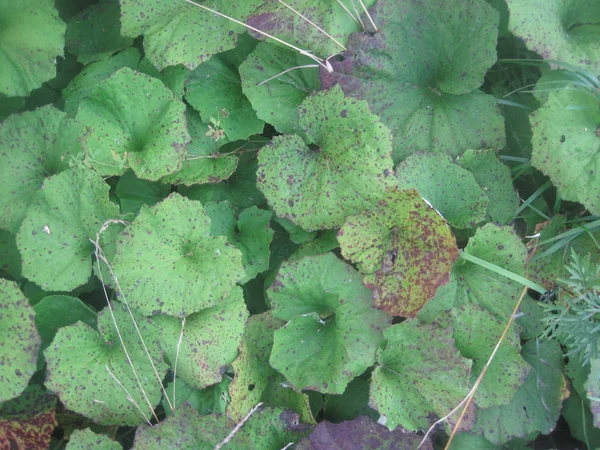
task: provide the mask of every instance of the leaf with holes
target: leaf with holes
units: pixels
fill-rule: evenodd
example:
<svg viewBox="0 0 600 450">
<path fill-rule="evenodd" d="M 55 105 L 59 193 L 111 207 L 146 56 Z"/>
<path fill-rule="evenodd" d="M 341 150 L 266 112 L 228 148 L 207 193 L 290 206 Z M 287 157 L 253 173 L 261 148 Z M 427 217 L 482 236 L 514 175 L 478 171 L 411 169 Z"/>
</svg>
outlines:
<svg viewBox="0 0 600 450">
<path fill-rule="evenodd" d="M 152 418 L 153 410 L 161 399 L 161 382 L 167 371 L 167 366 L 163 362 L 155 337 L 156 333 L 150 321 L 133 310 L 133 315 L 152 359 L 153 367 L 129 315 L 126 309 L 121 303 L 113 302 L 114 321 L 108 306 L 98 314 L 98 331 L 81 322 L 59 329 L 52 343 L 44 352 L 47 366 L 46 386 L 58 395 L 62 403 L 69 409 L 104 425 L 138 425 Z M 121 337 L 127 351 L 122 348 Z M 135 369 L 134 373 L 128 359 Z"/>
<path fill-rule="evenodd" d="M 119 218 L 118 207 L 110 201 L 108 195 L 109 187 L 96 172 L 86 169 L 71 169 L 45 180 L 41 188 L 34 197 L 17 235 L 17 244 L 23 260 L 23 275 L 44 289 L 50 291 L 69 291 L 86 283 L 92 272 L 92 255 L 95 249 L 90 239 L 95 240 L 103 225 L 107 220 Z M 122 226 L 114 225 L 102 234 L 100 243 L 103 247 L 111 244 Z"/>
<path fill-rule="evenodd" d="M 51 106 L 45 106 L 34 111 L 12 115 L 0 125 L 0 226 L 16 233 L 35 194 L 41 186 L 45 178 L 58 173 L 68 168 L 71 161 L 82 151 L 77 139 L 78 135 L 78 126 L 62 112 Z"/>
<path fill-rule="evenodd" d="M 275 333 L 270 364 L 285 376 L 295 388 L 314 390 L 324 393 L 341 394 L 349 382 L 373 364 L 376 350 L 382 341 L 382 332 L 390 324 L 390 316 L 372 307 L 371 291 L 362 285 L 360 274 L 332 254 L 303 258 L 296 261 L 288 261 L 282 265 L 274 282 L 267 292 L 273 308 L 273 315 L 289 322 Z"/>
<path fill-rule="evenodd" d="M 143 206 L 135 221 L 124 231 L 119 239 L 112 266 L 123 293 L 132 305 L 145 315 L 166 314 L 182 318 L 200 310 L 216 305 L 228 296 L 236 282 L 243 278 L 242 254 L 223 237 L 210 235 L 211 222 L 200 203 L 189 200 L 177 194 L 172 194 L 166 199 L 151 208 Z"/>
<path fill-rule="evenodd" d="M 154 323 L 159 330 L 160 343 L 169 364 L 179 377 L 189 385 L 197 389 L 202 389 L 221 381 L 225 368 L 236 358 L 248 312 L 243 299 L 241 287 L 235 286 L 231 291 L 228 298 L 222 300 L 219 304 L 188 316 L 182 330 L 182 321 L 176 318 L 162 315 L 154 317 Z"/>
<path fill-rule="evenodd" d="M 86 156 L 86 162 L 102 175 L 121 175 L 130 167 L 139 178 L 155 181 L 180 169 L 190 137 L 185 126 L 185 104 L 158 80 L 124 67 L 105 80 L 100 82 L 88 97 L 79 102 L 76 118 L 89 126 L 82 135 L 82 143 Z"/>
<path fill-rule="evenodd" d="M 405 191 L 389 190 L 375 208 L 348 218 L 338 234 L 342 255 L 356 264 L 365 277 L 363 281 L 373 292 L 375 306 L 395 316 L 414 317 L 424 303 L 434 296 L 438 287 L 448 282 L 450 270 L 458 255 L 455 239 L 446 222 L 435 210 L 425 203 L 417 191 L 413 189 Z"/>
<path fill-rule="evenodd" d="M 556 92 L 551 92 L 546 103 L 531 116 L 533 134 L 532 143 L 533 147 L 531 161 L 532 165 L 548 175 L 563 199 L 580 202 L 593 214 L 600 214 L 600 112 L 598 108 L 598 100 L 590 92 L 574 89 L 566 89 Z"/>
<path fill-rule="evenodd" d="M 502 148 L 505 140 L 503 120 L 494 98 L 478 90 L 488 69 L 496 60 L 496 44 L 498 29 L 498 13 L 483 0 L 467 0 L 458 5 L 441 0 L 435 0 L 424 7 L 420 0 L 378 2 L 373 9 L 373 17 L 380 31 L 372 36 L 364 33 L 353 33 L 342 61 L 331 60 L 334 71 L 330 73 L 321 68 L 321 79 L 324 89 L 339 84 L 347 95 L 367 100 L 371 109 L 391 130 L 394 137 L 394 161 L 399 162 L 415 151 L 427 151 L 458 156 L 467 149 Z"/>
<path fill-rule="evenodd" d="M 340 88 L 309 96 L 300 106 L 298 114 L 300 125 L 311 145 L 306 144 L 299 135 L 286 135 L 274 137 L 272 144 L 260 150 L 257 183 L 277 215 L 288 219 L 309 231 L 341 226 L 346 216 L 355 214 L 374 204 L 384 189 L 390 185 L 392 176 L 391 137 L 388 129 L 369 110 L 365 102 L 345 98 Z"/>
<path fill-rule="evenodd" d="M 471 361 L 462 357 L 456 348 L 451 329 L 441 329 L 434 326 L 418 324 L 417 320 L 412 319 L 388 328 L 384 333 L 387 343 L 384 350 L 378 350 L 377 365 L 372 375 L 370 398 L 370 405 L 386 418 L 386 425 L 391 431 L 399 426 L 411 430 L 426 429 L 432 424 L 435 416 L 443 417 L 461 402 L 470 389 Z"/>
</svg>

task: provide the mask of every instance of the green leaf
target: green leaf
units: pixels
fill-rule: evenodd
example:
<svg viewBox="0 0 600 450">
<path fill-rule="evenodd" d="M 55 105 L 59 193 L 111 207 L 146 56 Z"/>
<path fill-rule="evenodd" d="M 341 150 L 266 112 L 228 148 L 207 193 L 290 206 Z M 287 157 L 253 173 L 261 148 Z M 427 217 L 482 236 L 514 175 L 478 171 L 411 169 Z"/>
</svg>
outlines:
<svg viewBox="0 0 600 450">
<path fill-rule="evenodd" d="M 590 374 L 585 384 L 587 398 L 590 402 L 590 408 L 593 415 L 593 423 L 595 427 L 600 428 L 600 359 L 596 357 L 590 360 Z"/>
<path fill-rule="evenodd" d="M 370 112 L 366 103 L 346 98 L 338 87 L 325 92 L 320 92 L 306 99 L 301 105 L 298 113 L 300 126 L 311 144 L 306 144 L 299 135 L 286 135 L 274 137 L 272 145 L 263 148 L 259 154 L 258 185 L 278 216 L 287 218 L 308 231 L 342 226 L 346 216 L 355 214 L 372 205 L 391 182 L 392 169 L 391 150 L 391 137 L 388 129 Z"/>
<path fill-rule="evenodd" d="M 34 111 L 10 116 L 0 126 L 0 227 L 16 233 L 35 194 L 46 177 L 59 173 L 68 168 L 70 161 L 82 151 L 77 139 L 78 126 L 63 113 L 52 106 L 46 106 Z"/>
<path fill-rule="evenodd" d="M 2 300 L 2 312 L 0 316 L 0 371 L 0 402 L 7 401 L 21 394 L 27 386 L 31 377 L 36 369 L 37 354 L 40 346 L 41 340 L 35 326 L 33 309 L 15 282 L 6 280 L 0 278 L 0 296 Z"/>
<path fill-rule="evenodd" d="M 315 421 L 310 410 L 308 396 L 302 393 L 297 392 L 286 385 L 285 378 L 269 365 L 269 357 L 272 351 L 274 331 L 283 326 L 286 322 L 273 316 L 270 311 L 261 314 L 250 316 L 247 320 L 238 358 L 233 363 L 235 376 L 229 388 L 231 401 L 227 409 L 227 415 L 237 422 L 241 421 L 252 408 L 260 402 L 271 407 L 282 407 L 291 408 L 301 414 L 302 422 L 311 423 Z"/>
<path fill-rule="evenodd" d="M 266 43 L 260 43 L 256 48 L 239 67 L 243 91 L 249 100 L 258 117 L 264 121 L 272 125 L 281 133 L 301 133 L 298 123 L 298 107 L 311 93 L 319 89 L 318 68 L 305 68 L 288 71 L 290 68 L 314 64 L 313 60 L 295 51 Z M 273 77 L 277 77 L 263 84 L 258 85 Z"/>
<path fill-rule="evenodd" d="M 303 229 L 288 219 L 276 217 L 275 219 L 286 231 L 290 236 L 291 241 L 297 244 L 302 244 L 307 243 L 313 240 L 317 235 L 316 231 L 309 232 Z"/>
<path fill-rule="evenodd" d="M 132 214 L 137 215 L 143 205 L 152 206 L 165 198 L 170 192 L 171 186 L 167 184 L 140 179 L 136 177 L 133 171 L 128 171 L 120 177 L 116 187 L 116 193 L 119 199 L 122 214 Z"/>
<path fill-rule="evenodd" d="M 16 236 L 8 231 L 0 228 L 0 271 L 2 271 L 2 277 L 17 280 L 22 279 L 21 270 L 21 257 L 16 244 Z"/>
<path fill-rule="evenodd" d="M 190 137 L 185 126 L 185 104 L 158 80 L 124 67 L 105 80 L 100 82 L 87 98 L 81 100 L 77 113 L 77 118 L 89 127 L 82 137 L 82 145 L 86 153 L 87 162 L 102 175 L 122 175 L 127 168 L 132 168 L 138 177 L 155 181 L 180 169 Z"/>
<path fill-rule="evenodd" d="M 593 214 L 600 215 L 600 112 L 597 99 L 588 91 L 570 89 L 550 93 L 547 102 L 531 116 L 533 133 L 532 144 L 533 148 L 531 162 L 533 166 L 548 175 L 563 199 L 580 202 Z"/>
<path fill-rule="evenodd" d="M 428 302 L 418 314 L 420 320 L 429 323 L 446 314 L 447 309 L 454 311 L 461 305 L 475 303 L 480 305 L 501 318 L 508 319 L 511 314 L 523 288 L 521 285 L 503 276 L 471 262 L 459 258 L 452 269 L 449 283 L 439 288 L 434 298 Z M 527 251 L 521 240 L 511 227 L 502 227 L 491 224 L 487 224 L 478 229 L 474 237 L 470 239 L 464 252 L 494 264 L 521 276 L 524 274 Z"/>
<path fill-rule="evenodd" d="M 377 365 L 372 375 L 370 398 L 370 405 L 385 417 L 385 424 L 391 431 L 400 426 L 409 430 L 426 429 L 431 425 L 436 415 L 442 418 L 459 404 L 469 391 L 470 383 L 471 361 L 462 357 L 455 346 L 451 329 L 442 329 L 429 325 L 420 325 L 416 320 L 412 319 L 388 328 L 384 333 L 387 343 L 385 349 L 378 352 Z"/>
<path fill-rule="evenodd" d="M 416 188 L 423 198 L 430 202 L 435 209 L 446 219 L 451 226 L 458 228 L 472 228 L 485 219 L 489 198 L 478 184 L 474 175 L 453 162 L 449 156 L 440 154 L 416 153 L 405 159 L 396 169 L 398 180 L 398 186 L 402 189 Z"/>
<path fill-rule="evenodd" d="M 229 155 L 218 152 L 221 145 L 228 143 L 227 137 L 217 142 L 211 138 L 212 132 L 209 125 L 203 123 L 198 113 L 189 109 L 186 114 L 188 131 L 192 140 L 186 148 L 187 152 L 182 167 L 178 172 L 164 177 L 161 181 L 168 183 L 190 185 L 206 183 L 215 183 L 229 178 L 236 169 L 238 159 L 236 155 Z"/>
<path fill-rule="evenodd" d="M 459 165 L 466 169 L 473 174 L 477 183 L 489 199 L 489 203 L 487 209 L 487 216 L 493 221 L 500 224 L 507 224 L 512 220 L 519 205 L 519 199 L 515 191 L 512 180 L 510 169 L 498 159 L 494 151 L 490 149 L 484 149 L 480 150 L 468 150 L 462 155 L 458 161 Z"/>
<path fill-rule="evenodd" d="M 536 339 L 528 342 L 522 348 L 522 358 L 533 367 L 515 394 L 511 402 L 507 405 L 490 407 L 478 411 L 476 423 L 470 431 L 481 434 L 487 439 L 493 443 L 500 445 L 515 437 L 525 437 L 537 431 L 548 435 L 553 429 L 559 416 L 562 402 L 568 395 L 568 391 L 563 373 L 563 357 L 559 344 L 554 341 L 541 341 Z"/>
<path fill-rule="evenodd" d="M 178 98 L 182 99 L 184 95 L 184 89 L 185 81 L 190 72 L 185 66 L 181 65 L 167 66 L 169 67 L 164 68 L 162 72 L 158 71 L 145 56 L 140 62 L 137 70 L 153 77 L 161 80 L 165 86 L 169 88 Z"/>
<path fill-rule="evenodd" d="M 154 322 L 159 331 L 160 343 L 169 364 L 179 377 L 192 387 L 202 389 L 221 381 L 225 367 L 236 358 L 244 327 L 244 323 L 248 315 L 240 287 L 236 286 L 230 292 L 229 297 L 223 300 L 216 306 L 204 309 L 187 317 L 182 331 L 182 321 L 176 318 L 162 315 L 154 317 Z"/>
<path fill-rule="evenodd" d="M 230 400 L 228 390 L 231 380 L 226 374 L 221 382 L 201 390 L 193 388 L 183 381 L 181 378 L 177 377 L 175 381 L 168 384 L 166 391 L 176 411 L 172 411 L 164 397 L 161 402 L 167 416 L 171 415 L 176 412 L 178 408 L 187 403 L 193 407 L 196 411 L 202 415 L 206 415 L 215 413 L 218 414 L 224 413 L 227 406 Z M 172 398 L 175 394 L 175 399 Z"/>
<path fill-rule="evenodd" d="M 0 23 L 2 23 L 2 34 L 0 38 L 0 92 L 9 96 L 26 96 L 34 89 L 40 87 L 42 83 L 56 77 L 56 56 L 63 56 L 64 38 L 66 26 L 60 18 L 52 0 L 26 0 L 17 2 L 13 1 L 3 2 L 0 8 Z"/>
<path fill-rule="evenodd" d="M 496 60 L 496 47 L 498 28 L 498 13 L 483 0 L 467 0 L 458 5 L 440 0 L 432 1 L 426 9 L 419 0 L 397 2 L 378 2 L 372 12 L 379 29 L 377 34 L 356 33 L 352 35 L 342 61 L 330 60 L 334 72 L 328 73 L 321 68 L 321 81 L 324 89 L 338 83 L 347 95 L 368 101 L 370 108 L 391 130 L 394 137 L 394 161 L 399 162 L 415 151 L 435 152 L 458 156 L 467 149 L 502 148 L 505 140 L 503 119 L 493 97 L 478 91 L 487 71 Z M 465 30 L 469 30 L 470 39 L 465 39 Z"/>
<path fill-rule="evenodd" d="M 138 425 L 151 418 L 152 410 L 159 403 L 161 396 L 161 387 L 128 312 L 122 304 L 114 302 L 111 310 L 105 308 L 98 315 L 98 331 L 81 322 L 59 329 L 51 345 L 44 352 L 47 363 L 47 375 L 45 383 L 48 388 L 57 394 L 66 408 L 83 415 L 100 424 L 109 425 Z M 161 380 L 166 375 L 167 367 L 162 361 L 157 342 L 149 337 L 155 335 L 151 323 L 136 312 L 132 312 Z M 127 358 L 112 318 L 112 313 L 128 353 Z M 127 359 L 131 359 L 136 374 L 135 376 Z M 140 385 L 144 387 L 145 397 L 141 392 Z"/>
<path fill-rule="evenodd" d="M 460 351 L 462 356 L 473 360 L 471 382 L 472 386 L 483 369 L 502 334 L 506 325 L 505 320 L 498 317 L 476 304 L 468 304 L 455 309 L 450 322 L 456 347 Z M 497 351 L 474 397 L 475 403 L 482 408 L 501 405 L 509 403 L 531 368 L 520 355 L 521 345 L 518 331 L 512 327 Z"/>
<path fill-rule="evenodd" d="M 172 194 L 166 199 L 151 208 L 143 206 L 136 220 L 121 234 L 112 266 L 123 293 L 132 305 L 145 315 L 164 314 L 176 316 L 181 318 L 217 304 L 227 297 L 233 287 L 244 275 L 241 252 L 228 243 L 224 237 L 210 235 L 210 220 L 199 202 L 191 201 L 177 194 Z"/>
<path fill-rule="evenodd" d="M 78 61 L 84 64 L 104 59 L 119 51 L 132 45 L 134 40 L 120 35 L 120 13 L 119 2 L 112 0 L 108 0 L 91 5 L 68 21 L 66 33 L 66 48 L 69 53 L 77 56 Z"/>
<path fill-rule="evenodd" d="M 46 179 L 41 188 L 34 197 L 17 235 L 17 244 L 23 260 L 23 275 L 47 291 L 69 291 L 86 283 L 91 275 L 92 263 L 91 256 L 94 251 L 94 246 L 90 239 L 94 240 L 105 222 L 119 217 L 117 206 L 110 202 L 108 195 L 109 187 L 98 174 L 90 170 L 72 169 Z M 104 246 L 111 242 L 121 226 L 113 226 L 101 235 L 100 244 Z"/>
<path fill-rule="evenodd" d="M 78 74 L 73 79 L 63 91 L 62 96 L 65 102 L 65 111 L 71 115 L 75 115 L 80 102 L 92 93 L 99 83 L 107 79 L 118 70 L 124 67 L 128 67 L 133 70 L 137 67 L 141 56 L 137 48 L 128 48 L 106 59 L 91 63 L 85 66 L 82 71 Z"/>
<path fill-rule="evenodd" d="M 354 420 L 362 416 L 367 416 L 376 421 L 379 417 L 379 413 L 368 406 L 369 398 L 370 380 L 362 377 L 357 377 L 349 383 L 343 394 L 339 395 L 326 395 L 323 410 L 323 418 L 331 422 L 337 423 Z"/>
<path fill-rule="evenodd" d="M 259 29 L 287 42 L 324 58 L 337 54 L 343 49 L 339 44 L 343 45 L 347 43 L 349 35 L 354 32 L 363 32 L 362 27 L 352 19 L 336 0 L 325 0 L 309 4 L 301 0 L 287 0 L 285 3 L 301 13 L 305 18 L 299 16 L 283 4 L 276 2 L 266 2 L 249 17 L 247 23 Z M 365 25 L 369 25 L 367 29 L 371 30 L 370 24 L 359 5 L 355 4 L 353 15 L 360 16 Z M 335 42 L 307 21 L 307 19 L 315 23 L 340 43 Z M 361 4 L 368 8 L 374 5 L 375 0 L 361 0 Z M 265 37 L 257 33 L 251 33 L 257 37 L 263 39 Z M 347 4 L 346 8 L 352 11 L 352 7 Z"/>
<path fill-rule="evenodd" d="M 586 69 L 595 75 L 600 71 L 600 47 L 597 42 L 600 34 L 600 5 L 594 0 L 506 0 L 510 11 L 509 24 L 509 30 L 515 35 L 524 39 L 529 49 L 533 50 L 545 58 L 575 65 Z"/>
<path fill-rule="evenodd" d="M 458 255 L 455 239 L 444 219 L 422 199 L 417 191 L 413 189 L 407 191 L 389 190 L 374 209 L 363 212 L 359 215 L 349 217 L 338 234 L 342 255 L 356 264 L 361 272 L 366 275 L 363 281 L 368 287 L 374 289 L 373 294 L 375 306 L 394 316 L 414 317 L 423 305 L 434 296 L 438 287 L 448 282 L 451 268 Z"/>
<path fill-rule="evenodd" d="M 362 285 L 360 275 L 350 266 L 338 259 L 335 255 L 329 253 L 324 255 L 309 257 L 287 262 L 282 265 L 274 282 L 267 292 L 273 308 L 273 315 L 289 322 L 275 333 L 273 348 L 270 359 L 270 365 L 283 374 L 295 388 L 314 390 L 324 393 L 341 394 L 351 380 L 365 371 L 375 361 L 375 353 L 383 338 L 382 331 L 390 324 L 390 316 L 372 308 L 371 291 Z"/>
<path fill-rule="evenodd" d="M 206 123 L 211 122 L 211 128 L 215 130 L 215 140 L 221 136 L 219 132 L 224 133 L 229 140 L 245 139 L 254 134 L 262 133 L 264 122 L 257 118 L 250 103 L 242 91 L 242 87 L 238 68 L 241 63 L 252 51 L 256 45 L 256 41 L 246 36 L 235 49 L 214 56 L 208 61 L 203 63 L 190 73 L 185 83 L 186 89 L 185 98 L 192 107 L 198 111 Z"/>
<path fill-rule="evenodd" d="M 66 450 L 122 450 L 122 446 L 117 442 L 102 434 L 97 434 L 88 428 L 84 430 L 76 430 L 70 435 L 69 440 L 66 446 Z"/>
<path fill-rule="evenodd" d="M 123 35 L 133 37 L 143 34 L 145 54 L 156 68 L 161 70 L 168 66 L 182 64 L 191 70 L 215 54 L 234 48 L 238 39 L 237 34 L 245 32 L 244 27 L 186 2 L 174 2 L 170 0 L 121 0 L 121 22 Z M 249 14 L 261 4 L 262 0 L 248 0 L 241 2 L 223 2 L 219 0 L 210 0 L 201 3 L 205 6 L 243 22 Z"/>
</svg>

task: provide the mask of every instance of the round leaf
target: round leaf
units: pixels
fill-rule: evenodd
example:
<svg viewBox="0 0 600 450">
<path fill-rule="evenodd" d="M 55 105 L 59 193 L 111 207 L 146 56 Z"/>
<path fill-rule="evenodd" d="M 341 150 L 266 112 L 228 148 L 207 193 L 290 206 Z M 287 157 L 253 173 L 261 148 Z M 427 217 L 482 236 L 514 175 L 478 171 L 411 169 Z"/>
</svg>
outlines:
<svg viewBox="0 0 600 450">
<path fill-rule="evenodd" d="M 63 56 L 64 37 L 66 26 L 60 18 L 52 0 L 25 0 L 21 1 L 3 1 L 0 5 L 0 23 L 2 23 L 2 32 L 0 38 L 0 92 L 9 96 L 27 96 L 30 92 L 56 76 L 56 56 Z"/>
<path fill-rule="evenodd" d="M 80 102 L 77 114 L 77 118 L 88 127 L 82 138 L 82 143 L 88 163 L 102 175 L 122 175 L 130 166 L 138 177 L 155 181 L 180 169 L 185 152 L 185 148 L 190 139 L 185 123 L 185 106 L 161 81 L 125 67 L 118 71 L 109 78 L 99 83 L 89 96 Z"/>
<path fill-rule="evenodd" d="M 124 294 L 132 305 L 145 315 L 164 314 L 183 317 L 216 304 L 228 296 L 235 283 L 244 276 L 241 252 L 227 242 L 225 237 L 210 235 L 210 220 L 199 202 L 191 201 L 177 194 L 173 194 L 152 208 L 143 207 L 135 221 L 121 235 L 112 266 Z"/>
<path fill-rule="evenodd" d="M 330 73 L 321 68 L 321 81 L 324 89 L 338 83 L 347 95 L 367 100 L 371 109 L 391 130 L 394 137 L 394 161 L 398 162 L 415 151 L 443 152 L 456 157 L 469 148 L 501 148 L 504 144 L 504 122 L 494 98 L 477 90 L 481 84 L 488 69 L 496 60 L 496 47 L 498 28 L 498 13 L 483 0 L 467 0 L 457 4 L 439 0 L 431 1 L 425 8 L 420 0 L 377 2 L 372 14 L 379 29 L 377 34 L 356 33 L 351 36 L 347 51 L 342 53 L 343 61 L 330 60 L 334 71 Z M 465 39 L 465 30 L 469 30 L 470 39 Z"/>
<path fill-rule="evenodd" d="M 323 393 L 341 394 L 352 379 L 365 371 L 374 362 L 376 350 L 382 340 L 382 331 L 390 324 L 390 316 L 372 308 L 371 291 L 362 285 L 360 275 L 351 267 L 332 254 L 328 254 L 287 262 L 282 265 L 274 282 L 267 292 L 273 308 L 273 315 L 288 321 L 286 325 L 275 332 L 273 348 L 269 363 L 284 375 L 298 389 L 316 390 Z"/>
<path fill-rule="evenodd" d="M 397 166 L 398 186 L 402 189 L 414 188 L 418 190 L 422 197 L 432 204 L 448 222 L 452 226 L 458 228 L 469 228 L 484 220 L 489 201 L 488 197 L 478 184 L 474 176 L 465 169 L 452 162 L 451 158 L 446 155 L 439 154 L 417 153 L 410 156 Z"/>
<path fill-rule="evenodd" d="M 47 363 L 46 386 L 57 394 L 65 407 L 104 425 L 138 425 L 151 418 L 153 408 L 159 403 L 161 396 L 161 387 L 128 312 L 123 305 L 115 302 L 112 306 L 115 320 L 132 364 L 146 395 L 143 395 L 124 351 L 108 307 L 98 313 L 98 332 L 82 322 L 59 329 L 51 345 L 44 352 Z M 134 312 L 135 319 L 161 380 L 166 375 L 167 367 L 162 361 L 157 342 L 149 337 L 155 334 L 149 321 Z"/>
<path fill-rule="evenodd" d="M 109 187 L 98 174 L 90 170 L 72 169 L 46 179 L 41 188 L 36 194 L 17 235 L 17 244 L 23 260 L 23 275 L 47 291 L 69 291 L 86 283 L 91 274 L 92 264 L 91 256 L 95 248 L 90 239 L 94 239 L 106 220 L 119 218 L 118 207 L 109 200 L 108 195 Z M 100 244 L 108 244 L 120 227 L 111 227 L 101 236 Z"/>
<path fill-rule="evenodd" d="M 566 200 L 581 202 L 592 214 L 600 214 L 600 112 L 597 99 L 590 92 L 574 89 L 569 89 L 550 93 L 547 102 L 532 115 L 533 145 L 531 164 L 548 175 L 562 197 Z"/>
<path fill-rule="evenodd" d="M 33 309 L 15 282 L 6 280 L 0 278 L 0 297 L 2 301 L 0 316 L 0 403 L 9 400 L 17 396 L 24 391 L 37 367 L 37 354 L 39 350 L 41 341 L 40 337 L 35 326 Z"/>
<path fill-rule="evenodd" d="M 318 93 L 306 99 L 301 105 L 298 113 L 300 125 L 312 144 L 307 146 L 299 135 L 287 135 L 274 137 L 273 143 L 260 151 L 257 183 L 277 215 L 291 220 L 308 231 L 341 226 L 346 216 L 357 213 L 373 204 L 390 182 L 392 171 L 391 148 L 391 137 L 388 129 L 370 112 L 366 103 L 346 98 L 338 87 L 329 91 Z"/>
<path fill-rule="evenodd" d="M 379 201 L 376 208 L 348 218 L 338 234 L 342 255 L 357 264 L 362 273 L 366 275 L 363 281 L 369 287 L 374 289 L 373 293 L 375 306 L 395 316 L 414 317 L 426 301 L 433 297 L 438 287 L 448 282 L 450 270 L 458 255 L 455 239 L 444 219 L 420 197 L 416 190 L 400 191 L 391 189 L 383 199 Z"/>
</svg>

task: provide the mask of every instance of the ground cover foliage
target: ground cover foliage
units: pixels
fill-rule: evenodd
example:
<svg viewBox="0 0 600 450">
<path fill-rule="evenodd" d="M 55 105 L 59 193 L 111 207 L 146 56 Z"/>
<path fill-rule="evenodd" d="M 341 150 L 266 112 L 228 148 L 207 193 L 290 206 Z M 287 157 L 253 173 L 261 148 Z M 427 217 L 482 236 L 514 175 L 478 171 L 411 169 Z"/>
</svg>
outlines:
<svg viewBox="0 0 600 450">
<path fill-rule="evenodd" d="M 233 449 L 600 448 L 600 66 L 600 4 L 594 0 L 443 0 L 207 1 L 196 4 L 182 0 L 27 0 L 0 4 L 0 448 L 56 449 Z"/>
</svg>

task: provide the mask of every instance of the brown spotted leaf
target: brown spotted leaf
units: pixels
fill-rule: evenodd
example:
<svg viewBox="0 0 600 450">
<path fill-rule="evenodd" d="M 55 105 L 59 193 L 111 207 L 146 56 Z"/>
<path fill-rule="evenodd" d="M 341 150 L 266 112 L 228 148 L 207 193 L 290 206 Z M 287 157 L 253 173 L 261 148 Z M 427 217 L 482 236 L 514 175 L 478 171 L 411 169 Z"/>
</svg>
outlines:
<svg viewBox="0 0 600 450">
<path fill-rule="evenodd" d="M 378 203 L 376 208 L 348 218 L 338 235 L 343 256 L 357 264 L 360 271 L 365 274 L 364 283 L 374 290 L 374 298 L 376 307 L 396 316 L 414 317 L 424 304 L 435 295 L 438 287 L 448 282 L 451 268 L 458 255 L 458 251 L 455 240 L 446 221 L 422 199 L 416 189 L 408 190 L 390 190 Z"/>
</svg>

